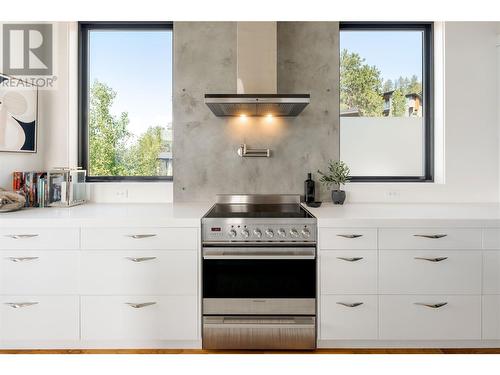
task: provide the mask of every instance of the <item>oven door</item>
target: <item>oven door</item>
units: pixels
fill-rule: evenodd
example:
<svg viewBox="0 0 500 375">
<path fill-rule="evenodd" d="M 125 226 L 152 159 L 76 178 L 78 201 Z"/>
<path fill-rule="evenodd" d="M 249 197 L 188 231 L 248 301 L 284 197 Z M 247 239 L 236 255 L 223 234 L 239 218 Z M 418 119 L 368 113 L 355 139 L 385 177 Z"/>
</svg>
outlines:
<svg viewBox="0 0 500 375">
<path fill-rule="evenodd" d="M 203 252 L 203 315 L 239 315 L 314 315 L 316 310 L 315 298 L 316 294 L 316 249 L 312 247 L 204 247 Z"/>
</svg>

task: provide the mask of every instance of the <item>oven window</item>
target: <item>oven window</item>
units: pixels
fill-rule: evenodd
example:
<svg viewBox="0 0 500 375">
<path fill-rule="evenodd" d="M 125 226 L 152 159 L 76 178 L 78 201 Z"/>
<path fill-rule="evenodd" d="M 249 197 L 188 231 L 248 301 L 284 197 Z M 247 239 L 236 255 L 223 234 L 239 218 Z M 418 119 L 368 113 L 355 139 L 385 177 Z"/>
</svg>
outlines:
<svg viewBox="0 0 500 375">
<path fill-rule="evenodd" d="M 315 260 L 290 260 L 203 260 L 203 298 L 316 298 L 316 265 Z"/>
</svg>

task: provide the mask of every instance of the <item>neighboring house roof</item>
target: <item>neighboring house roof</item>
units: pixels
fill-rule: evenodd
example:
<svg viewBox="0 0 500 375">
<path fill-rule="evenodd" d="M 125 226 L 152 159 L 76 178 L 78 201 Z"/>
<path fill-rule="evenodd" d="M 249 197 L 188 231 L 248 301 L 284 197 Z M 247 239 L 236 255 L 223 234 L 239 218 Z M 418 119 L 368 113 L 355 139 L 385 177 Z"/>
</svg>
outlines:
<svg viewBox="0 0 500 375">
<path fill-rule="evenodd" d="M 161 160 L 171 160 L 172 158 L 172 153 L 170 152 L 162 152 L 158 155 L 158 159 Z"/>
<path fill-rule="evenodd" d="M 356 108 L 349 108 L 351 109 L 343 110 L 340 112 L 340 116 L 342 117 L 359 117 L 360 115 L 360 113 L 358 109 Z"/>
</svg>

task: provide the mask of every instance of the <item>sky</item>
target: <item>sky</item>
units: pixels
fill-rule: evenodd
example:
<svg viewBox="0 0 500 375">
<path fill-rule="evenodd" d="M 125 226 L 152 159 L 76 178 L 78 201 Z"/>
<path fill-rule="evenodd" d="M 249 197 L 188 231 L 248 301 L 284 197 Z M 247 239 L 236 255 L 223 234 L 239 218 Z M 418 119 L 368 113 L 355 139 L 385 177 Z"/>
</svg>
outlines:
<svg viewBox="0 0 500 375">
<path fill-rule="evenodd" d="M 128 112 L 130 121 L 129 131 L 137 135 L 141 134 L 151 126 L 162 125 L 164 126 L 172 121 L 172 32 L 167 30 L 155 31 L 100 31 L 91 31 L 89 41 L 89 64 L 90 82 L 97 80 L 107 84 L 117 93 L 112 109 L 112 113 L 118 116 L 121 112 Z"/>
<path fill-rule="evenodd" d="M 410 78 L 415 74 L 421 81 L 422 71 L 422 32 L 416 31 L 342 31 L 340 39 L 340 49 L 346 49 L 351 52 L 355 52 L 365 59 L 367 64 L 374 65 L 379 69 L 384 80 L 390 79 L 393 81 L 401 76 Z"/>
</svg>

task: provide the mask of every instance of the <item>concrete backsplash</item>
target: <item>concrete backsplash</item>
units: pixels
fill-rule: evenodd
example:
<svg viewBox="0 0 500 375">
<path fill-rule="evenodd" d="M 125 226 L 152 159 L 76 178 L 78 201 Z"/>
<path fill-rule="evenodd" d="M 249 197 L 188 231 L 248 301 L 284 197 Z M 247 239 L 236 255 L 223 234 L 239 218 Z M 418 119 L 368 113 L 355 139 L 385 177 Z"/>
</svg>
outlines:
<svg viewBox="0 0 500 375">
<path fill-rule="evenodd" d="M 247 194 L 277 193 L 282 194 L 303 194 L 303 185 L 307 172 L 314 172 L 319 168 L 324 170 L 328 160 L 338 158 L 339 152 L 339 114 L 338 81 L 339 69 L 338 22 L 278 22 L 278 92 L 283 93 L 311 93 L 311 102 L 297 118 L 249 118 L 245 120 L 238 118 L 216 118 L 204 103 L 204 93 L 236 93 L 236 22 L 175 22 L 174 27 L 174 75 L 173 114 L 174 130 L 174 200 L 179 202 L 186 201 L 212 201 L 216 194 L 240 193 Z M 244 142 L 251 148 L 271 148 L 272 158 L 240 158 L 235 151 Z M 328 192 L 321 187 L 320 199 L 328 199 Z"/>
</svg>

